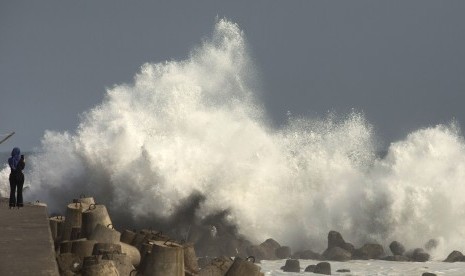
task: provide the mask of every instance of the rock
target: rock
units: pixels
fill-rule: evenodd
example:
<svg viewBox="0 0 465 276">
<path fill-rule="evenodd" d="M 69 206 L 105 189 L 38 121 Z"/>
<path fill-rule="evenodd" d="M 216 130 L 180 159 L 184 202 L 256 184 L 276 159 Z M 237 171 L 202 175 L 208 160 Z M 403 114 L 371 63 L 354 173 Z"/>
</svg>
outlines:
<svg viewBox="0 0 465 276">
<path fill-rule="evenodd" d="M 465 261 L 465 256 L 459 251 L 452 251 L 444 261 L 445 262 L 461 262 Z"/>
<path fill-rule="evenodd" d="M 435 239 L 431 239 L 424 245 L 425 249 L 429 251 L 436 248 L 439 244 L 439 241 Z"/>
<path fill-rule="evenodd" d="M 249 256 L 253 256 L 257 261 L 267 259 L 267 254 L 264 248 L 259 245 L 251 245 L 246 248 L 246 254 Z"/>
<path fill-rule="evenodd" d="M 405 248 L 400 242 L 394 241 L 389 245 L 389 247 L 394 256 L 395 255 L 403 255 L 405 252 Z"/>
<path fill-rule="evenodd" d="M 337 270 L 335 271 L 337 272 L 350 272 L 350 269 L 339 269 Z"/>
<path fill-rule="evenodd" d="M 286 259 L 285 265 L 282 267 L 280 268 L 285 272 L 300 272 L 300 264 L 299 260 L 293 259 L 288 259 L 287 261 Z"/>
<path fill-rule="evenodd" d="M 361 259 L 365 260 L 372 259 L 378 259 L 385 254 L 384 251 L 383 247 L 379 244 L 365 244 L 365 245 L 358 249 L 354 251 L 353 258 L 356 259 Z"/>
<path fill-rule="evenodd" d="M 270 260 L 278 259 L 275 253 L 277 249 L 281 247 L 281 245 L 276 241 L 270 238 L 271 239 L 268 239 L 264 242 L 259 245 L 264 249 L 265 253 L 265 259 Z"/>
<path fill-rule="evenodd" d="M 407 253 L 406 255 L 413 261 L 418 262 L 425 262 L 429 260 L 430 256 L 429 254 L 424 251 L 425 250 L 421 248 L 417 248 L 412 251 Z"/>
<path fill-rule="evenodd" d="M 316 267 L 316 265 L 310 265 L 305 268 L 305 272 L 314 272 L 314 271 Z"/>
<path fill-rule="evenodd" d="M 273 239 L 270 238 L 268 239 L 262 243 L 260 245 L 266 248 L 271 248 L 276 249 L 282 246 L 279 243 Z"/>
<path fill-rule="evenodd" d="M 278 259 L 286 259 L 290 257 L 291 255 L 291 251 L 290 247 L 286 246 L 281 246 L 275 250 L 275 254 Z"/>
<path fill-rule="evenodd" d="M 256 260 L 276 260 L 277 258 L 276 253 L 275 253 L 277 248 L 281 247 L 279 243 L 272 239 L 267 239 L 267 240 L 259 245 L 251 245 L 246 248 L 246 251 L 247 255 L 255 257 Z"/>
<path fill-rule="evenodd" d="M 335 231 L 330 231 L 328 234 L 328 247 L 326 248 L 330 248 L 337 247 L 344 248 L 345 242 L 342 236 L 339 232 Z"/>
<path fill-rule="evenodd" d="M 292 258 L 310 260 L 320 260 L 322 259 L 321 255 L 317 253 L 312 251 L 313 250 L 305 250 L 303 251 L 299 251 L 292 255 Z"/>
<path fill-rule="evenodd" d="M 352 256 L 352 254 L 348 251 L 339 247 L 333 247 L 331 248 L 326 250 L 322 255 L 325 260 L 340 261 L 346 261 L 351 260 Z"/>
<path fill-rule="evenodd" d="M 428 272 L 426 272 L 421 275 L 423 276 L 438 276 L 436 274 Z"/>
<path fill-rule="evenodd" d="M 387 256 L 383 258 L 381 259 L 383 260 L 388 261 L 392 261 L 407 262 L 411 260 L 406 256 L 402 255 L 394 255 L 392 256 Z"/>
<path fill-rule="evenodd" d="M 342 248 L 348 251 L 353 254 L 355 250 L 355 248 L 353 244 L 346 242 Z"/>
<path fill-rule="evenodd" d="M 317 264 L 313 273 L 318 274 L 331 275 L 331 267 L 329 263 L 327 262 L 321 262 Z"/>
<path fill-rule="evenodd" d="M 330 231 L 328 234 L 328 248 L 324 251 L 322 255 L 323 259 L 327 260 L 342 261 L 346 261 L 351 259 L 354 251 L 354 247 L 351 243 L 346 243 L 340 233 L 336 231 Z"/>
<path fill-rule="evenodd" d="M 328 245 L 327 249 L 329 249 L 335 247 L 339 247 L 348 251 L 352 254 L 354 250 L 354 246 L 350 243 L 345 242 L 342 236 L 339 232 L 335 231 L 330 231 L 328 234 Z"/>
</svg>

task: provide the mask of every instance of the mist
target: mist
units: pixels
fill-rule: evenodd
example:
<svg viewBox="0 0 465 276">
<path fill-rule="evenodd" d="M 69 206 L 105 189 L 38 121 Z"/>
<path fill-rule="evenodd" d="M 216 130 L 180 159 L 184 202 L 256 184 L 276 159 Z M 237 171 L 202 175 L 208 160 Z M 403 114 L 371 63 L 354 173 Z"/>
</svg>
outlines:
<svg viewBox="0 0 465 276">
<path fill-rule="evenodd" d="M 355 110 L 347 114 L 328 114 L 320 118 L 296 117 L 289 113 L 287 125 L 272 128 L 260 98 L 260 80 L 247 46 L 247 40 L 238 25 L 225 19 L 219 19 L 212 34 L 193 49 L 187 59 L 143 64 L 131 83 L 118 84 L 108 89 L 102 102 L 80 115 L 80 123 L 77 129 L 66 132 L 45 131 L 39 151 L 27 158 L 29 170 L 26 176 L 27 198 L 47 202 L 50 212 L 63 213 L 67 203 L 82 194 L 93 196 L 98 203 L 105 204 L 119 228 L 153 227 L 198 243 L 213 226 L 219 229 L 218 235 L 230 235 L 256 243 L 271 237 L 295 250 L 308 247 L 317 250 L 325 249 L 327 231 L 336 230 L 358 247 L 369 240 L 386 245 L 395 239 L 410 247 L 420 247 L 432 237 L 440 242 L 433 256 L 443 256 L 452 250 L 464 250 L 462 241 L 465 234 L 464 203 L 461 196 L 465 190 L 462 184 L 465 174 L 465 143 L 457 122 L 415 130 L 403 139 L 390 144 L 385 155 L 378 156 L 378 141 L 373 127 L 365 118 L 362 111 Z M 8 168 L 1 170 L 3 193 L 8 190 Z"/>
</svg>

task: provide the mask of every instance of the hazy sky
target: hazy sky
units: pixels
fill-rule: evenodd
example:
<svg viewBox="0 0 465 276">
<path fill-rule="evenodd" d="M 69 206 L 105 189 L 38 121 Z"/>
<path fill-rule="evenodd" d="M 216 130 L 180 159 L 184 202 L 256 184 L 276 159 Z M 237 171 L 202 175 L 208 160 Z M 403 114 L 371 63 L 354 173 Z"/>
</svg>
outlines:
<svg viewBox="0 0 465 276">
<path fill-rule="evenodd" d="M 329 109 L 343 115 L 353 108 L 363 112 L 385 144 L 403 137 L 415 129 L 448 122 L 455 118 L 465 131 L 465 1 L 273 1 L 140 1 L 48 1 L 0 0 L 0 134 L 17 131 L 13 138 L 0 146 L 0 151 L 9 151 L 14 144 L 28 150 L 38 146 L 45 130 L 74 131 L 79 121 L 79 114 L 100 103 L 107 87 L 131 81 L 143 63 L 187 58 L 190 50 L 211 34 L 216 16 L 225 17 L 238 24 L 245 34 L 256 66 L 260 71 L 263 102 L 273 122 L 278 125 L 285 121 L 287 110 L 295 115 L 324 117 Z"/>
</svg>

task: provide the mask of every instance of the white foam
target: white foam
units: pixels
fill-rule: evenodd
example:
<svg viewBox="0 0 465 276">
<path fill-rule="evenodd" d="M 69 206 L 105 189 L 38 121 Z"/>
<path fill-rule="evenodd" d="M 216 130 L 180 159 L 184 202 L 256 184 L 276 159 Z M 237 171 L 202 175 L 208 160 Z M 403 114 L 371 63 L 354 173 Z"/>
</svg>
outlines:
<svg viewBox="0 0 465 276">
<path fill-rule="evenodd" d="M 386 246 L 395 238 L 409 248 L 420 247 L 431 237 L 440 240 L 437 255 L 443 258 L 453 249 L 463 250 L 465 230 L 464 202 L 465 155 L 463 138 L 455 125 L 440 125 L 417 130 L 404 139 L 391 145 L 385 158 L 376 158 L 375 138 L 372 127 L 360 113 L 354 112 L 345 116 L 329 115 L 326 119 L 291 118 L 288 125 L 281 129 L 270 128 L 257 91 L 257 80 L 247 51 L 244 35 L 237 25 L 226 20 L 218 20 L 212 37 L 193 51 L 187 60 L 143 65 L 131 84 L 116 85 L 107 91 L 104 101 L 82 115 L 81 123 L 75 133 L 46 131 L 37 154 L 27 160 L 32 170 L 26 178 L 31 187 L 28 196 L 48 203 L 50 209 L 61 210 L 70 199 L 82 193 L 92 195 L 99 201 L 107 204 L 115 217 L 123 208 L 139 219 L 150 213 L 163 217 L 171 216 L 178 203 L 197 190 L 207 198 L 196 215 L 201 217 L 223 209 L 231 210 L 228 219 L 237 224 L 241 233 L 258 242 L 270 237 L 295 249 L 309 247 L 316 251 L 325 249 L 328 230 L 339 230 L 346 240 L 360 246 L 363 242 L 376 240 Z M 7 168 L 1 171 L 3 187 L 7 187 Z"/>
</svg>

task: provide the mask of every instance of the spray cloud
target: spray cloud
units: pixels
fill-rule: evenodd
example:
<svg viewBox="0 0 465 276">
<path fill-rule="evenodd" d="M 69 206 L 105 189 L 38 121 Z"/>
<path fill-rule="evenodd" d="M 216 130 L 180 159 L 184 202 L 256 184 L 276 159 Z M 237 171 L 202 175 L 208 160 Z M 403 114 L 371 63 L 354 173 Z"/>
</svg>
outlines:
<svg viewBox="0 0 465 276">
<path fill-rule="evenodd" d="M 339 230 L 346 239 L 358 245 L 373 239 L 386 245 L 395 238 L 410 247 L 421 246 L 430 238 L 439 239 L 442 250 L 463 249 L 450 247 L 462 243 L 465 234 L 464 203 L 460 196 L 465 192 L 465 143 L 455 124 L 432 127 L 418 130 L 390 146 L 385 157 L 377 157 L 373 129 L 360 113 L 354 112 L 344 117 L 330 115 L 325 119 L 290 118 L 288 126 L 275 130 L 266 124 L 267 118 L 254 89 L 256 80 L 243 34 L 237 25 L 223 19 L 217 22 L 212 38 L 193 50 L 188 60 L 143 65 L 132 84 L 117 85 L 108 90 L 103 102 L 82 115 L 82 120 L 75 134 L 46 131 L 39 151 L 27 161 L 32 170 L 26 177 L 30 185 L 29 197 L 46 201 L 52 211 L 61 210 L 70 199 L 82 193 L 93 196 L 109 208 L 113 217 L 139 224 L 148 221 L 173 226 L 182 217 L 191 224 L 209 220 L 220 214 L 223 225 L 229 223 L 239 233 L 254 241 L 262 241 L 270 236 L 296 249 L 303 245 L 319 250 L 324 249 L 325 238 L 329 230 Z M 7 168 L 1 172 L 3 182 L 7 179 Z M 186 206 L 196 207 L 192 212 Z"/>
</svg>

